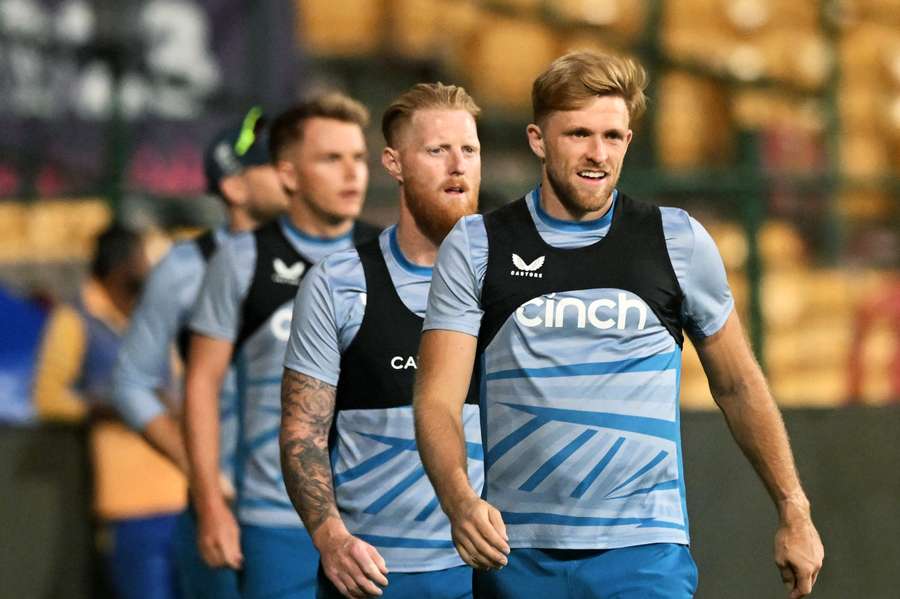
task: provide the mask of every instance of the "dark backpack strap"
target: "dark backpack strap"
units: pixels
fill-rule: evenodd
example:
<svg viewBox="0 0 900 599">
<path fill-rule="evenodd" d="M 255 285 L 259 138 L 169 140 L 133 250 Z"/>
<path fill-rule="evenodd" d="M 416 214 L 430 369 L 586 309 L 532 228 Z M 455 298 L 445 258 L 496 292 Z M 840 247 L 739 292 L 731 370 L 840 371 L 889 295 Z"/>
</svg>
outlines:
<svg viewBox="0 0 900 599">
<path fill-rule="evenodd" d="M 378 237 L 383 229 L 382 227 L 368 223 L 364 221 L 355 221 L 353 232 L 353 240 L 355 246 L 360 246 L 366 242 Z"/>
<path fill-rule="evenodd" d="M 195 238 L 194 237 L 194 242 L 197 246 L 199 251 L 205 262 L 208 262 L 218 245 L 216 240 L 214 231 L 210 229 Z"/>
</svg>

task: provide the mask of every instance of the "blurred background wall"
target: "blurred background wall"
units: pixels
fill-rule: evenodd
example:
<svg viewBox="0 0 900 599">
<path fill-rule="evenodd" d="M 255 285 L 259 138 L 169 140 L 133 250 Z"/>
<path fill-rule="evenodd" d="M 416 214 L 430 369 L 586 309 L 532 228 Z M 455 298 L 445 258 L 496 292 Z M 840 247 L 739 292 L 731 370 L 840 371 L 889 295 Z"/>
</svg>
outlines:
<svg viewBox="0 0 900 599">
<path fill-rule="evenodd" d="M 638 197 L 687 209 L 711 231 L 725 260 L 738 308 L 782 407 L 826 408 L 821 417 L 840 421 L 852 412 L 830 410 L 848 403 L 885 407 L 900 397 L 900 0 L 304 0 L 269 2 L 223 0 L 0 0 L 0 283 L 18 296 L 38 296 L 46 303 L 74 296 L 95 234 L 114 217 L 147 231 L 150 246 L 159 255 L 172 238 L 221 221 L 217 201 L 204 195 L 201 152 L 211 133 L 257 104 L 274 113 L 305 92 L 337 86 L 368 104 L 376 121 L 391 98 L 416 81 L 437 80 L 465 85 L 486 110 L 479 126 L 484 155 L 483 208 L 519 197 L 537 182 L 538 165 L 525 144 L 532 79 L 554 58 L 570 49 L 593 48 L 630 54 L 641 60 L 651 75 L 649 112 L 637 126 L 620 187 Z M 374 125 L 369 134 L 372 177 L 365 216 L 387 224 L 396 214 L 394 186 L 374 159 L 384 143 Z M 686 344 L 681 404 L 692 411 L 714 408 L 696 353 Z M 867 427 L 860 425 L 832 441 L 848 454 L 878 452 L 873 462 L 898 464 L 897 442 L 861 443 Z M 859 416 L 897 427 L 896 407 Z M 0 382 L 0 412 L 22 414 Z M 857 473 L 871 486 L 883 481 L 886 472 L 875 467 Z M 897 526 L 896 502 L 870 515 Z M 692 494 L 712 493 L 721 480 L 700 480 Z M 833 436 L 843 430 L 812 421 L 810 439 L 820 425 Z M 713 461 L 721 445 L 703 446 Z M 803 449 L 816 453 L 823 449 L 811 440 Z M 4 352 L 12 346 L 10 334 L 2 333 Z M 738 597 L 723 591 L 705 596 Z"/>
<path fill-rule="evenodd" d="M 874 296 L 896 297 L 900 222 L 900 4 L 895 0 L 383 0 L 314 0 L 256 3 L 225 0 L 0 0 L 0 277 L 16 289 L 70 294 L 94 232 L 114 215 L 161 236 L 221 219 L 216 203 L 204 195 L 200 150 L 213 131 L 255 103 L 275 112 L 306 91 L 336 86 L 361 98 L 377 118 L 392 96 L 418 80 L 441 80 L 464 84 L 487 110 L 480 126 L 484 150 L 483 207 L 515 199 L 535 184 L 538 170 L 524 139 L 533 77 L 558 55 L 574 48 L 596 48 L 635 55 L 651 71 L 650 111 L 638 126 L 620 186 L 638 196 L 688 209 L 712 232 L 726 261 L 737 302 L 781 404 L 834 406 L 850 399 L 876 405 L 896 398 L 897 323 L 863 314 Z M 389 223 L 395 210 L 392 184 L 375 162 L 367 207 L 368 217 Z M 683 405 L 706 409 L 712 404 L 694 352 L 686 350 Z M 374 157 L 384 142 L 372 126 L 369 144 Z M 855 340 L 858 321 L 869 318 L 869 334 Z M 854 353 L 862 357 L 855 377 L 848 373 Z"/>
</svg>

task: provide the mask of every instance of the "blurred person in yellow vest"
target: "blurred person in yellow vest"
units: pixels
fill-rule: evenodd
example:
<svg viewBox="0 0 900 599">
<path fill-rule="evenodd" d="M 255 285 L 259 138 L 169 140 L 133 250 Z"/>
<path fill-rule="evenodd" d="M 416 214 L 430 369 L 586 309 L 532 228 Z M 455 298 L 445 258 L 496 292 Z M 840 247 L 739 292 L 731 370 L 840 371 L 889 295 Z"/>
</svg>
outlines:
<svg viewBox="0 0 900 599">
<path fill-rule="evenodd" d="M 112 225 L 99 235 L 89 274 L 76 301 L 57 306 L 51 315 L 39 355 L 39 367 L 35 378 L 34 403 L 39 418 L 44 421 L 89 422 L 89 442 L 94 474 L 94 512 L 101 524 L 100 549 L 105 559 L 110 583 L 118 598 L 163 598 L 178 597 L 174 563 L 173 534 L 177 514 L 185 508 L 186 482 L 178 469 L 150 447 L 142 437 L 125 426 L 110 403 L 112 374 L 122 337 L 150 267 L 140 235 L 119 225 Z"/>
</svg>

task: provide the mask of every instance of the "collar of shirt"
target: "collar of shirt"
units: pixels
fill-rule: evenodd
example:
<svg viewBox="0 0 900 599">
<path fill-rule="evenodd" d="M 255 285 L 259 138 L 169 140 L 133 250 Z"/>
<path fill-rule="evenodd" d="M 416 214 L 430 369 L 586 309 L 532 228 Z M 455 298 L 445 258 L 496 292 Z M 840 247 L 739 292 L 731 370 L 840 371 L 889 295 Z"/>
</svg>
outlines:
<svg viewBox="0 0 900 599">
<path fill-rule="evenodd" d="M 611 223 L 613 212 L 618 196 L 618 190 L 614 189 L 612 200 L 610 207 L 604 215 L 599 218 L 586 221 L 572 221 L 559 219 L 548 214 L 541 205 L 541 186 L 539 185 L 529 193 L 528 199 L 531 203 L 533 208 L 533 212 L 540 221 L 540 223 L 551 229 L 559 231 L 570 231 L 574 232 L 595 231 L 609 227 Z"/>
<path fill-rule="evenodd" d="M 388 235 L 388 241 L 391 255 L 396 262 L 403 270 L 412 275 L 425 278 L 432 278 L 433 267 L 424 266 L 415 264 L 408 260 L 401 250 L 397 238 L 397 226 L 393 225 L 384 234 Z"/>
</svg>

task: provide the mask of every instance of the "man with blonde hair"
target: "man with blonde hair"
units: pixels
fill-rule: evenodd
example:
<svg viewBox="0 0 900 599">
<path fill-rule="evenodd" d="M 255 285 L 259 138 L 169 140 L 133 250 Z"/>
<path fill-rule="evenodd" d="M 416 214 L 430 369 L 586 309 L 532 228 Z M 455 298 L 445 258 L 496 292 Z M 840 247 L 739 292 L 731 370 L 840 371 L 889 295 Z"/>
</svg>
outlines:
<svg viewBox="0 0 900 599">
<path fill-rule="evenodd" d="M 203 558 L 210 566 L 240 569 L 241 594 L 245 598 L 314 597 L 316 557 L 309 537 L 291 506 L 281 476 L 278 450 L 280 369 L 290 329 L 291 307 L 299 282 L 312 265 L 328 255 L 376 236 L 377 228 L 356 221 L 364 201 L 368 179 L 367 152 L 363 130 L 368 121 L 368 111 L 356 101 L 335 93 L 313 97 L 280 114 L 270 126 L 269 153 L 289 200 L 288 213 L 251 232 L 225 242 L 211 261 L 189 325 L 192 332 L 187 364 L 185 410 L 186 439 L 192 495 L 198 516 L 198 544 Z M 219 389 L 230 364 L 236 371 L 238 422 L 235 517 L 219 485 Z"/>
<path fill-rule="evenodd" d="M 328 257 L 308 274 L 297 295 L 283 377 L 281 442 L 282 464 L 288 491 L 320 554 L 319 598 L 379 596 L 399 598 L 470 598 L 472 574 L 454 550 L 448 520 L 441 510 L 416 452 L 412 413 L 412 393 L 418 345 L 434 261 L 440 243 L 459 218 L 476 212 L 480 179 L 480 151 L 476 125 L 479 108 L 462 87 L 422 83 L 401 94 L 386 111 L 381 124 L 386 144 L 381 162 L 399 186 L 400 221 L 382 233 L 378 239 Z M 471 459 L 465 476 L 478 489 L 483 476 L 478 410 L 471 390 L 462 412 L 465 449 Z"/>
<path fill-rule="evenodd" d="M 484 597 L 691 597 L 698 579 L 690 552 L 681 451 L 678 399 L 683 331 L 687 331 L 698 351 L 714 395 L 736 439 L 769 490 L 780 514 L 774 556 L 793 599 L 810 593 L 824 554 L 798 478 L 783 422 L 743 334 L 718 250 L 705 229 L 681 209 L 662 208 L 632 199 L 615 189 L 632 133 L 630 126 L 644 109 L 645 72 L 635 61 L 580 51 L 558 58 L 533 84 L 534 122 L 527 127 L 529 145 L 542 164 L 542 183 L 525 197 L 484 216 L 465 217 L 451 232 L 438 253 L 422 338 L 415 406 L 417 440 L 422 459 L 452 526 L 453 538 L 462 558 L 476 569 L 475 594 Z M 474 363 L 480 396 L 486 482 L 482 496 L 469 485 L 459 416 Z"/>
</svg>

